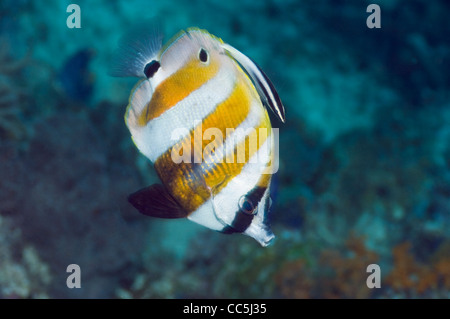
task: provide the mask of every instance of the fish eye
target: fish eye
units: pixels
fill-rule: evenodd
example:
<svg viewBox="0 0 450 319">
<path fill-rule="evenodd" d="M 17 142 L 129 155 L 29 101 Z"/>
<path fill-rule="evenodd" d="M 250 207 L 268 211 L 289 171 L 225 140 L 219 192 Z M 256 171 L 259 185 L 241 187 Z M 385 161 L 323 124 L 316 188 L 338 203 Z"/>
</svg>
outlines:
<svg viewBox="0 0 450 319">
<path fill-rule="evenodd" d="M 258 212 L 257 211 L 251 200 L 244 195 L 245 196 L 241 196 L 238 203 L 240 210 L 244 213 L 248 215 L 254 215 Z"/>
<path fill-rule="evenodd" d="M 144 73 L 147 78 L 151 78 L 157 72 L 160 67 L 160 63 L 158 61 L 154 60 L 153 60 L 147 64 L 144 69 Z"/>
<path fill-rule="evenodd" d="M 207 63 L 208 61 L 208 54 L 206 50 L 202 48 L 201 48 L 198 55 L 200 61 L 204 63 Z"/>
</svg>

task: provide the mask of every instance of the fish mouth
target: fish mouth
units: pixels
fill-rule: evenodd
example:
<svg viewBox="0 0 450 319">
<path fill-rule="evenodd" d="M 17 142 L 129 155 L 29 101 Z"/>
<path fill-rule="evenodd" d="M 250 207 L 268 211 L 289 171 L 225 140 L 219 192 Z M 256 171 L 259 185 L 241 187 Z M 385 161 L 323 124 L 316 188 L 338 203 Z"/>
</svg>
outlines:
<svg viewBox="0 0 450 319">
<path fill-rule="evenodd" d="M 261 245 L 262 247 L 266 247 L 274 243 L 275 236 L 272 232 L 270 235 L 265 238 L 260 240 L 255 238 Z"/>
<path fill-rule="evenodd" d="M 271 230 L 267 227 L 256 227 L 256 226 L 252 224 L 247 229 L 244 233 L 245 234 L 255 239 L 262 247 L 266 247 L 270 245 L 274 242 L 275 236 Z"/>
</svg>

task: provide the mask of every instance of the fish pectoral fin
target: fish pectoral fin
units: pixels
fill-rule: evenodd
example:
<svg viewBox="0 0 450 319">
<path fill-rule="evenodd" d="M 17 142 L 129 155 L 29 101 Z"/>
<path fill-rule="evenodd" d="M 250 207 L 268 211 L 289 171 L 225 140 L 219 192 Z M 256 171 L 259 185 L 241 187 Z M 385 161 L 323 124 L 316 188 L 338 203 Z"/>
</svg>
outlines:
<svg viewBox="0 0 450 319">
<path fill-rule="evenodd" d="M 138 191 L 128 196 L 128 201 L 142 214 L 153 217 L 170 219 L 177 218 L 183 218 L 187 216 L 187 214 L 169 193 L 163 185 L 159 184 L 154 184 Z"/>
<path fill-rule="evenodd" d="M 225 176 L 221 176 L 217 178 L 213 186 L 210 188 L 211 192 L 211 196 L 212 198 L 219 193 L 222 188 L 222 185 L 226 185 L 228 182 L 232 177 L 233 176 L 226 175 Z"/>
<path fill-rule="evenodd" d="M 218 179 L 216 184 L 211 188 L 211 200 L 215 216 L 219 221 L 225 225 L 230 225 L 230 221 L 227 217 L 226 211 L 224 211 L 223 207 L 223 203 L 222 203 L 217 200 L 217 196 L 222 190 L 227 185 L 231 182 L 235 182 L 233 180 L 233 176 L 231 175 L 225 175 Z M 227 233 L 227 229 L 225 232 Z"/>
</svg>

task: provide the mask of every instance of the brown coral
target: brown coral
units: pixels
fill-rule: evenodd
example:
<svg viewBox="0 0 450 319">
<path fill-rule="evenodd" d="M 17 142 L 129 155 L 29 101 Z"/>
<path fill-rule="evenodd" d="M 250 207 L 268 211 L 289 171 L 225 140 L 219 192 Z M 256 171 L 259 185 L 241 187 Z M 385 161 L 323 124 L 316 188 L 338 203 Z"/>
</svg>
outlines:
<svg viewBox="0 0 450 319">
<path fill-rule="evenodd" d="M 409 297 L 414 296 L 423 296 L 427 291 L 434 290 L 438 290 L 441 288 L 450 289 L 450 258 L 448 254 L 449 244 L 442 244 L 439 250 L 434 255 L 431 262 L 427 265 L 416 260 L 411 252 L 411 245 L 408 241 L 398 245 L 393 248 L 393 262 L 394 266 L 392 271 L 386 278 L 385 282 L 395 291 L 403 294 Z"/>
<path fill-rule="evenodd" d="M 309 266 L 304 259 L 298 259 L 288 262 L 283 266 L 275 277 L 278 289 L 283 296 L 287 298 L 366 298 L 371 297 L 373 291 L 367 287 L 366 282 L 368 274 L 366 271 L 368 265 L 375 263 L 378 259 L 378 255 L 371 250 L 367 249 L 362 238 L 351 235 L 343 249 L 324 250 L 318 260 L 314 261 L 315 267 Z"/>
<path fill-rule="evenodd" d="M 434 267 L 445 289 L 450 290 L 450 257 L 446 257 L 434 264 Z"/>
<path fill-rule="evenodd" d="M 296 260 L 285 263 L 275 277 L 275 281 L 278 288 L 282 296 L 288 298 L 303 299 L 312 298 L 311 294 L 314 287 L 314 282 L 311 270 L 303 259 Z"/>
<path fill-rule="evenodd" d="M 373 291 L 367 287 L 366 282 L 368 274 L 366 271 L 368 265 L 375 263 L 378 259 L 378 255 L 372 251 L 367 249 L 362 238 L 354 236 L 350 236 L 346 243 L 346 247 L 349 251 L 349 255 L 344 255 L 334 250 L 328 250 L 323 252 L 320 261 L 322 267 L 330 273 L 331 277 L 326 277 L 320 281 L 321 289 L 324 298 L 366 298 L 370 297 Z"/>
</svg>

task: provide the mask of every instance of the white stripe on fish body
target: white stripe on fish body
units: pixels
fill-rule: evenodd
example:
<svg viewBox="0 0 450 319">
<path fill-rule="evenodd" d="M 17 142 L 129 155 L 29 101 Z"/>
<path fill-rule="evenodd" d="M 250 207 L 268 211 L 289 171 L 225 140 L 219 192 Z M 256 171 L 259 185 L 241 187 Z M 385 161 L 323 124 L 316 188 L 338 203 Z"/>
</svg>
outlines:
<svg viewBox="0 0 450 319">
<path fill-rule="evenodd" d="M 257 157 L 259 162 L 255 164 L 250 162 L 245 164 L 240 174 L 233 178 L 214 198 L 214 203 L 217 217 L 224 223 L 230 226 L 235 216 L 235 212 L 239 210 L 238 202 L 241 196 L 246 194 L 252 190 L 257 184 L 261 177 L 266 165 L 260 165 L 260 163 L 269 161 L 271 156 L 271 151 L 269 146 L 272 140 L 269 137 L 262 146 L 252 157 Z"/>
<path fill-rule="evenodd" d="M 151 120 L 144 126 L 137 125 L 137 118 L 142 112 L 150 100 L 152 92 L 150 82 L 145 80 L 137 87 L 130 102 L 130 106 L 127 115 L 127 124 L 132 136 L 134 142 L 140 151 L 153 162 L 154 162 L 171 147 L 188 135 L 173 140 L 169 137 L 179 129 L 193 130 L 198 123 L 209 114 L 213 112 L 217 106 L 228 98 L 235 87 L 236 81 L 236 76 L 231 72 L 230 68 L 225 67 L 221 67 L 215 76 L 175 105 L 167 110 L 158 117 Z"/>
<path fill-rule="evenodd" d="M 264 194 L 257 208 L 257 213 L 251 223 L 243 233 L 255 239 L 264 247 L 270 244 L 275 237 L 273 233 L 267 225 L 265 221 L 267 212 L 269 212 L 270 208 L 270 184 Z M 269 207 L 265 206 L 269 204 Z"/>
<path fill-rule="evenodd" d="M 247 116 L 236 128 L 231 128 L 234 130 L 227 136 L 223 136 L 223 143 L 217 147 L 213 155 L 209 155 L 204 159 L 204 163 L 202 163 L 202 170 L 206 173 L 214 169 L 214 162 L 227 162 L 231 155 L 233 155 L 234 164 L 238 159 L 234 154 L 236 147 L 245 140 L 247 136 L 249 136 L 252 131 L 258 134 L 255 128 L 257 128 L 263 121 L 266 113 L 262 106 L 261 101 L 254 99 L 251 103 L 249 112 Z"/>
<path fill-rule="evenodd" d="M 209 198 L 206 202 L 201 205 L 196 211 L 189 215 L 188 215 L 187 219 L 188 219 L 196 223 L 209 228 L 218 231 L 222 231 L 227 225 L 220 221 L 215 215 L 214 210 L 213 199 Z"/>
<path fill-rule="evenodd" d="M 212 199 L 211 198 L 198 209 L 187 217 L 197 223 L 215 230 L 221 231 L 232 225 L 237 213 L 239 210 L 239 201 L 242 196 L 248 193 L 257 186 L 265 167 L 259 164 L 269 162 L 272 158 L 272 154 L 270 145 L 273 143 L 273 135 L 271 135 L 252 157 L 257 157 L 257 163 L 253 164 L 249 162 L 245 164 L 240 174 L 235 177 Z M 275 236 L 272 233 L 265 224 L 265 215 L 269 208 L 266 204 L 270 191 L 270 182 L 263 196 L 259 203 L 254 203 L 257 207 L 257 212 L 248 228 L 243 233 L 255 238 L 262 246 L 267 246 Z M 213 206 L 213 212 L 210 211 Z"/>
<path fill-rule="evenodd" d="M 142 111 L 150 100 L 153 94 L 153 89 L 151 84 L 149 80 L 142 80 L 137 83 L 131 93 L 129 101 L 125 115 L 125 120 L 126 124 L 133 136 L 133 132 L 138 126 L 137 119 Z"/>
</svg>

